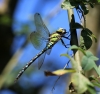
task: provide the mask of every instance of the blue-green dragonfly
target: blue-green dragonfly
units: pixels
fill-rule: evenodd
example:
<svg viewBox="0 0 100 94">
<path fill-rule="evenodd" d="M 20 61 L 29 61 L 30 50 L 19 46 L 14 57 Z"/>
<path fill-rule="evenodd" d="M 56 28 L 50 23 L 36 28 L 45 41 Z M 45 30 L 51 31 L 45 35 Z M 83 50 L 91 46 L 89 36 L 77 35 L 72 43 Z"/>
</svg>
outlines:
<svg viewBox="0 0 100 94">
<path fill-rule="evenodd" d="M 44 23 L 39 13 L 36 13 L 34 16 L 34 20 L 36 28 L 37 31 L 33 32 L 30 34 L 30 38 L 32 43 L 35 48 L 41 50 L 41 52 L 39 53 L 26 64 L 25 67 L 23 67 L 21 71 L 19 73 L 16 78 L 16 82 L 19 78 L 28 67 L 38 58 L 38 68 L 40 69 L 43 63 L 45 55 L 47 54 L 45 53 L 50 54 L 52 46 L 53 47 L 60 39 L 62 43 L 67 49 L 67 47 L 64 42 L 62 38 L 64 38 L 68 39 L 69 38 L 64 35 L 69 32 L 66 32 L 66 29 L 60 28 L 54 33 L 50 34 L 49 30 L 48 29 Z"/>
</svg>

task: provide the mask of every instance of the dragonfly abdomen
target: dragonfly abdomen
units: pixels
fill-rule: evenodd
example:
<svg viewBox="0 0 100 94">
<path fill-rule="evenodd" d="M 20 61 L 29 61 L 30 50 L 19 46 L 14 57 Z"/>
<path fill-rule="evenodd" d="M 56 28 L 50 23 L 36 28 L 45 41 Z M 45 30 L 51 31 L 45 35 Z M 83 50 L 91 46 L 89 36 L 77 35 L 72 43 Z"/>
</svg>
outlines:
<svg viewBox="0 0 100 94">
<path fill-rule="evenodd" d="M 49 42 L 46 48 L 49 49 L 53 47 L 54 43 L 55 42 Z"/>
<path fill-rule="evenodd" d="M 39 53 L 26 64 L 25 67 L 22 68 L 22 69 L 18 74 L 15 80 L 15 82 L 16 82 L 26 69 L 39 57 L 46 51 L 48 50 L 46 49 L 44 49 Z"/>
</svg>

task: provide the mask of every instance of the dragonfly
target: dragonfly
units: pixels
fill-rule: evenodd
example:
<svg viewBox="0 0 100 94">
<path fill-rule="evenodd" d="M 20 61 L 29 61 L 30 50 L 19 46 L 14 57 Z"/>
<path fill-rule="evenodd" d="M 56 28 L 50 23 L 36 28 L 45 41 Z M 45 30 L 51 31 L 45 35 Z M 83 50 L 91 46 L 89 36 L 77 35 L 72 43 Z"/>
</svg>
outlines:
<svg viewBox="0 0 100 94">
<path fill-rule="evenodd" d="M 42 65 L 46 54 L 47 54 L 49 55 L 51 51 L 51 49 L 60 39 L 62 43 L 66 48 L 68 48 L 67 45 L 66 46 L 62 38 L 64 38 L 68 39 L 68 37 L 64 36 L 69 32 L 66 32 L 66 29 L 60 28 L 53 33 L 51 35 L 48 29 L 44 23 L 42 19 L 40 14 L 38 13 L 37 12 L 34 16 L 34 20 L 36 28 L 36 31 L 35 31 L 30 34 L 30 39 L 35 49 L 41 50 L 41 52 L 39 53 L 26 64 L 18 74 L 15 80 L 15 82 L 16 82 L 28 67 L 38 58 L 38 68 L 40 69 Z"/>
</svg>

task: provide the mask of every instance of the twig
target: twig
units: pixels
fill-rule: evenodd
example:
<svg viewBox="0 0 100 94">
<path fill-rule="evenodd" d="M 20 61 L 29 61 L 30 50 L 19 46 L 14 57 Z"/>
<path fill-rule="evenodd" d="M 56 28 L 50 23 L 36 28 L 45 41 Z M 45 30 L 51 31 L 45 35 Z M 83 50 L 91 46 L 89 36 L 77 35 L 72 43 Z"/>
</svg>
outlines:
<svg viewBox="0 0 100 94">
<path fill-rule="evenodd" d="M 55 86 L 58 81 L 59 80 L 61 76 L 59 76 L 56 80 L 53 86 L 50 94 L 54 93 L 53 92 L 54 89 L 55 91 Z M 70 61 L 70 59 L 65 65 L 63 69 L 65 69 L 68 65 Z"/>
</svg>

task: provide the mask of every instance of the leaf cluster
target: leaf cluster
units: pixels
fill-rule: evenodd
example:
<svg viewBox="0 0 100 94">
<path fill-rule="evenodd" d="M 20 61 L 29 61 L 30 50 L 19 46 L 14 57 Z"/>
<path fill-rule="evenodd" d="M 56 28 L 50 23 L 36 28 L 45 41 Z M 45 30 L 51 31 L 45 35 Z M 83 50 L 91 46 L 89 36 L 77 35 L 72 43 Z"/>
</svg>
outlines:
<svg viewBox="0 0 100 94">
<path fill-rule="evenodd" d="M 91 8 L 94 8 L 94 4 L 99 3 L 100 1 L 100 0 L 66 0 L 61 4 L 61 8 L 66 9 L 76 8 L 77 9 L 83 12 L 85 16 L 87 14 L 88 14 L 89 11 L 87 7 L 86 6 L 86 5 L 90 5 Z"/>
<path fill-rule="evenodd" d="M 100 74 L 100 66 L 98 66 L 94 63 L 99 59 L 97 57 L 93 55 L 90 51 L 86 51 L 92 46 L 93 42 L 93 39 L 96 43 L 97 41 L 96 37 L 92 32 L 92 31 L 87 28 L 86 27 L 81 25 L 80 23 L 74 22 L 73 21 L 71 28 L 72 32 L 73 31 L 77 29 L 80 29 L 81 30 L 80 41 L 79 45 L 74 45 L 76 44 L 71 45 L 71 46 L 68 51 L 73 49 L 78 50 L 83 53 L 83 56 L 80 63 L 80 66 L 74 58 L 67 54 L 66 53 L 61 55 L 61 56 L 65 56 L 65 57 L 69 58 L 72 65 L 72 68 L 66 68 L 57 70 L 52 72 L 50 71 L 46 71 L 44 72 L 46 76 L 60 76 L 64 75 L 68 73 L 71 73 L 72 74 L 71 81 L 69 85 L 69 90 L 71 93 L 76 92 L 77 94 L 87 94 L 87 90 L 89 92 L 88 94 L 92 94 L 96 94 L 95 86 L 96 87 L 100 87 L 100 80 L 99 82 Z M 75 8 L 78 12 L 82 14 L 82 16 L 84 19 L 85 22 L 85 17 L 84 15 L 88 14 L 89 11 L 86 5 L 90 5 L 93 9 L 95 4 L 100 2 L 100 0 L 66 0 L 61 4 L 61 8 L 67 10 Z M 96 72 L 98 76 L 90 75 L 92 76 L 87 77 L 84 75 L 92 69 L 94 69 Z M 72 33 L 71 35 L 72 37 L 73 32 L 70 33 Z"/>
</svg>

